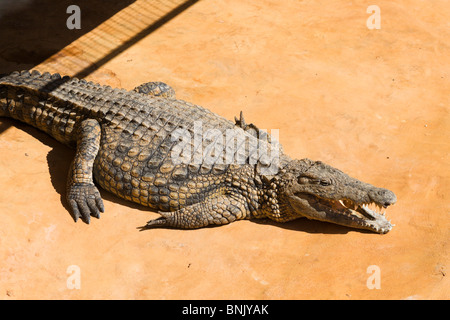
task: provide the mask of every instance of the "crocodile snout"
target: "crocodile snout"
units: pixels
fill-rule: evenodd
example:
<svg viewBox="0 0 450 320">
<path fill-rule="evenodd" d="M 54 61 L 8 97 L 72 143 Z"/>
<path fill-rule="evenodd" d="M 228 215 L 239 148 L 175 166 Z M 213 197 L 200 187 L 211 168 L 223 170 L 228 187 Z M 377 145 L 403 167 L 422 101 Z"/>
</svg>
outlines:
<svg viewBox="0 0 450 320">
<path fill-rule="evenodd" d="M 387 189 L 380 188 L 376 188 L 378 189 L 369 192 L 369 196 L 372 201 L 377 203 L 377 204 L 381 205 L 386 208 L 391 205 L 395 204 L 397 200 L 397 198 L 395 194 L 391 191 Z"/>
</svg>

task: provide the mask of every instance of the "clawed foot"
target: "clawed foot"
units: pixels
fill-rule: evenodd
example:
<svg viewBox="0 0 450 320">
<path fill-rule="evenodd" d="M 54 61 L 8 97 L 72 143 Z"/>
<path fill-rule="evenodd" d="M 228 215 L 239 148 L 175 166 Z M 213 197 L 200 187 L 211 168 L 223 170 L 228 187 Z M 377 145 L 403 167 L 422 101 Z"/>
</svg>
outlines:
<svg viewBox="0 0 450 320">
<path fill-rule="evenodd" d="M 67 198 L 75 222 L 81 217 L 83 221 L 89 224 L 91 215 L 95 217 L 100 218 L 100 212 L 104 213 L 104 206 L 99 192 L 95 185 L 86 183 L 81 183 L 69 186 Z"/>
</svg>

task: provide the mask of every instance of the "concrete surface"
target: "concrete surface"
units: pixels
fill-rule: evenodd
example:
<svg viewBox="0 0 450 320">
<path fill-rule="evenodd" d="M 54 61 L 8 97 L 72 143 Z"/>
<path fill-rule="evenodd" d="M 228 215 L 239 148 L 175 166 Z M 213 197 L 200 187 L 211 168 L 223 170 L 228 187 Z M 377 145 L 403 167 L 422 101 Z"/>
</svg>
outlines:
<svg viewBox="0 0 450 320">
<path fill-rule="evenodd" d="M 445 1 L 434 1 L 432 6 L 423 1 L 375 1 L 381 10 L 381 29 L 369 30 L 366 25 L 368 4 L 364 1 L 330 1 L 222 0 L 200 1 L 128 46 L 116 49 L 159 17 L 157 8 L 175 6 L 181 2 L 163 1 L 137 1 L 37 66 L 38 70 L 74 75 L 91 67 L 88 80 L 130 89 L 146 81 L 165 81 L 174 87 L 178 97 L 206 107 L 230 120 L 243 109 L 246 120 L 263 128 L 280 129 L 280 140 L 291 157 L 322 160 L 360 179 L 393 190 L 399 202 L 387 211 L 396 227 L 385 236 L 303 219 L 284 224 L 255 221 L 240 221 L 226 226 L 189 231 L 160 229 L 139 232 L 136 228 L 158 215 L 141 207 L 118 199 L 102 190 L 106 212 L 89 225 L 74 222 L 65 208 L 64 193 L 66 173 L 74 152 L 34 129 L 8 119 L 0 119 L 0 298 L 9 299 L 411 299 L 450 299 L 449 267 L 450 93 L 450 5 Z M 70 289 L 75 274 L 80 271 L 80 289 Z M 113 51 L 110 60 L 100 59 Z M 380 288 L 369 289 L 376 282 Z"/>
</svg>

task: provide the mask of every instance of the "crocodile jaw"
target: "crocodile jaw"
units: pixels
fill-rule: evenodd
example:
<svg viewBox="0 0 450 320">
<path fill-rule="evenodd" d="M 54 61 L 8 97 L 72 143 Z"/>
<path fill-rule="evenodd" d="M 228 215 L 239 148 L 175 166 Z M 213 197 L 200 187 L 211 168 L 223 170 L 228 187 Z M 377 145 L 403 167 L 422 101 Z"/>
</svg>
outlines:
<svg viewBox="0 0 450 320">
<path fill-rule="evenodd" d="M 365 229 L 379 233 L 384 234 L 390 231 L 394 225 L 386 219 L 385 211 L 386 205 L 381 205 L 373 201 L 362 203 L 356 203 L 350 199 L 335 200 L 325 199 L 306 193 L 297 193 L 290 196 L 290 203 L 294 210 L 309 219 L 318 220 L 360 229 Z"/>
</svg>

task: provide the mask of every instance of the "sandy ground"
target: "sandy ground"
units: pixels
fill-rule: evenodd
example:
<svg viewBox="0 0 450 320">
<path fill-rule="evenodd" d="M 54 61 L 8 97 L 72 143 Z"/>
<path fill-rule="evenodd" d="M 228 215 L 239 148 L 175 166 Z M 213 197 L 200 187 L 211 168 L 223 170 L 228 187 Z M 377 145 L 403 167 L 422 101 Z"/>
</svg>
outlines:
<svg viewBox="0 0 450 320">
<path fill-rule="evenodd" d="M 160 229 L 139 232 L 136 228 L 158 215 L 141 207 L 118 199 L 102 190 L 106 212 L 90 224 L 74 223 L 65 207 L 64 192 L 67 171 L 74 152 L 39 131 L 8 119 L 0 119 L 0 299 L 414 299 L 450 299 L 449 265 L 450 211 L 448 190 L 450 186 L 450 46 L 450 5 L 445 1 L 434 1 L 432 6 L 422 1 L 375 1 L 381 11 L 381 29 L 368 29 L 366 22 L 370 15 L 365 1 L 337 1 L 215 0 L 198 2 L 158 28 L 132 42 L 126 41 L 180 2 L 162 0 L 134 3 L 38 65 L 0 61 L 11 70 L 29 68 L 72 75 L 85 73 L 88 80 L 130 89 L 146 81 L 164 81 L 174 87 L 179 98 L 204 106 L 230 120 L 243 109 L 246 120 L 263 128 L 280 130 L 280 139 L 286 152 L 295 158 L 309 158 L 326 162 L 362 180 L 395 191 L 399 202 L 387 211 L 396 226 L 389 234 L 380 235 L 302 219 L 284 225 L 255 221 L 240 221 L 226 226 L 189 231 Z M 368 288 L 377 282 L 379 288 Z"/>
</svg>

